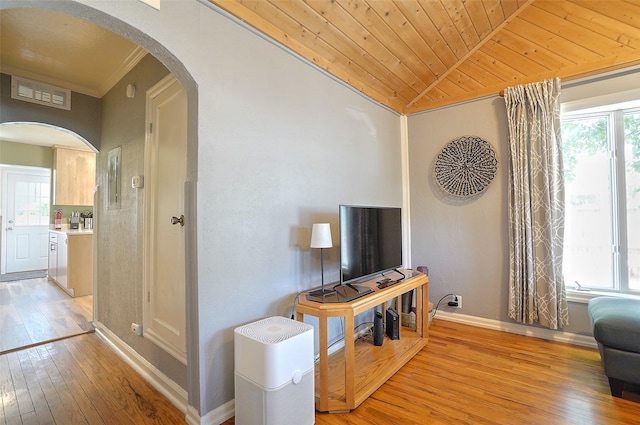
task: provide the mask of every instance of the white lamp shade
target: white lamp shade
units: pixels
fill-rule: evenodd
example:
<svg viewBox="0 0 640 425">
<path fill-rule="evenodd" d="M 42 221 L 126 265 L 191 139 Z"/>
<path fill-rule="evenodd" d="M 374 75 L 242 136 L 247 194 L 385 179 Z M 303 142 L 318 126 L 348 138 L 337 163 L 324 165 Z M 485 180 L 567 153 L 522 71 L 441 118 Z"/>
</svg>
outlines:
<svg viewBox="0 0 640 425">
<path fill-rule="evenodd" d="M 314 223 L 312 229 L 311 241 L 310 248 L 330 248 L 333 246 L 332 243 L 331 232 L 329 223 Z"/>
</svg>

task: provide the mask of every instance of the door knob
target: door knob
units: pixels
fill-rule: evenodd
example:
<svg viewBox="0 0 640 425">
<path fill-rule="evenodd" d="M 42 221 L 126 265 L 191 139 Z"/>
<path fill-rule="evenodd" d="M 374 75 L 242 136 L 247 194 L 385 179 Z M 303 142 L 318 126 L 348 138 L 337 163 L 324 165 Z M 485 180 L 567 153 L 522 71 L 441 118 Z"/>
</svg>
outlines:
<svg viewBox="0 0 640 425">
<path fill-rule="evenodd" d="M 180 217 L 175 217 L 175 216 L 171 218 L 171 224 L 173 224 L 174 225 L 179 223 L 182 226 L 184 226 L 184 215 L 180 215 Z"/>
</svg>

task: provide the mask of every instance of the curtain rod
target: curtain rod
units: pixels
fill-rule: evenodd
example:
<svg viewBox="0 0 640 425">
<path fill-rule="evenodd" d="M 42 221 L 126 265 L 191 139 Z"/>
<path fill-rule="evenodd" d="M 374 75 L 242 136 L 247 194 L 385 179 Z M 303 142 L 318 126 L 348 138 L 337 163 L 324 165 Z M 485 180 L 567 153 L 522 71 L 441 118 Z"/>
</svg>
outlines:
<svg viewBox="0 0 640 425">
<path fill-rule="evenodd" d="M 571 84 L 562 84 L 562 88 L 566 88 L 608 79 L 622 76 L 635 73 L 640 71 L 640 66 L 633 66 L 631 67 L 623 68 L 599 74 L 583 77 L 575 76 L 577 77 L 567 77 L 566 79 L 562 79 L 560 83 L 571 81 Z M 499 91 L 498 95 L 501 97 L 504 97 L 505 89 Z"/>
</svg>

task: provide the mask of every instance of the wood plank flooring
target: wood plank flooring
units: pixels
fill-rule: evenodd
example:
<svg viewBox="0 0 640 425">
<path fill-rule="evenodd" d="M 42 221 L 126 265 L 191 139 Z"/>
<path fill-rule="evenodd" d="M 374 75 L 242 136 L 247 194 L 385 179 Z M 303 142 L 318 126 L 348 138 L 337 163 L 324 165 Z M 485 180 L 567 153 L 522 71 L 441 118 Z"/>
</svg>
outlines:
<svg viewBox="0 0 640 425">
<path fill-rule="evenodd" d="M 0 353 L 86 332 L 94 330 L 91 322 L 93 318 L 93 296 L 88 296 L 72 298 L 54 283 L 46 278 L 40 278 L 7 282 L 0 282 Z"/>
<path fill-rule="evenodd" d="M 0 425 L 19 425 L 42 424 L 72 425 L 79 424 L 97 425 L 106 424 L 122 425 L 127 424 L 185 424 L 183 413 L 176 408 L 121 359 L 94 333 L 90 333 L 9 353 L 0 356 Z"/>
<path fill-rule="evenodd" d="M 435 319 L 432 326 L 429 345 L 396 374 L 357 409 L 347 414 L 316 413 L 317 425 L 349 424 L 354 425 L 391 424 L 606 424 L 640 424 L 640 395 L 626 390 L 623 400 L 611 397 L 597 350 L 462 325 Z M 93 333 L 10 353 L 0 356 L 0 424 L 184 424 L 184 415 L 148 384 Z M 225 425 L 235 424 L 231 418 Z"/>
<path fill-rule="evenodd" d="M 603 372 L 597 350 L 453 323 L 435 319 L 431 327 L 429 345 L 353 412 L 342 414 L 316 413 L 316 425 L 429 424 L 543 424 L 547 425 L 562 424 L 640 424 L 640 395 L 626 391 L 623 399 L 611 398 L 607 380 Z M 231 418 L 225 425 L 235 424 Z"/>
</svg>

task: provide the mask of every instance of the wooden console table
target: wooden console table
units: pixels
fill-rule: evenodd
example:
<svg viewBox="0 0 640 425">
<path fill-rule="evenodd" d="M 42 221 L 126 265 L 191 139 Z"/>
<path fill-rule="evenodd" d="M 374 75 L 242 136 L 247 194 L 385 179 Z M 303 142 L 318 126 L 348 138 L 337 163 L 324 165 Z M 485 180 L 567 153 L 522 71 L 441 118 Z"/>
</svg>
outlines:
<svg viewBox="0 0 640 425">
<path fill-rule="evenodd" d="M 316 316 L 319 321 L 319 363 L 315 368 L 315 403 L 317 411 L 343 412 L 355 409 L 414 356 L 428 344 L 428 278 L 425 274 L 410 270 L 406 270 L 407 279 L 383 289 L 378 288 L 375 280 L 357 284 L 371 287 L 374 292 L 349 302 L 341 303 L 321 303 L 307 299 L 308 292 L 302 294 L 296 308 L 298 321 L 303 321 L 304 315 Z M 359 340 L 354 342 L 354 316 L 381 305 L 384 320 L 387 301 L 397 298 L 397 311 L 401 311 L 401 295 L 413 289 L 416 289 L 416 320 L 415 329 L 400 326 L 400 339 L 392 340 L 385 336 L 382 346 L 376 346 L 370 341 Z M 345 317 L 345 347 L 330 355 L 328 353 L 328 338 L 327 321 L 329 317 Z"/>
</svg>

